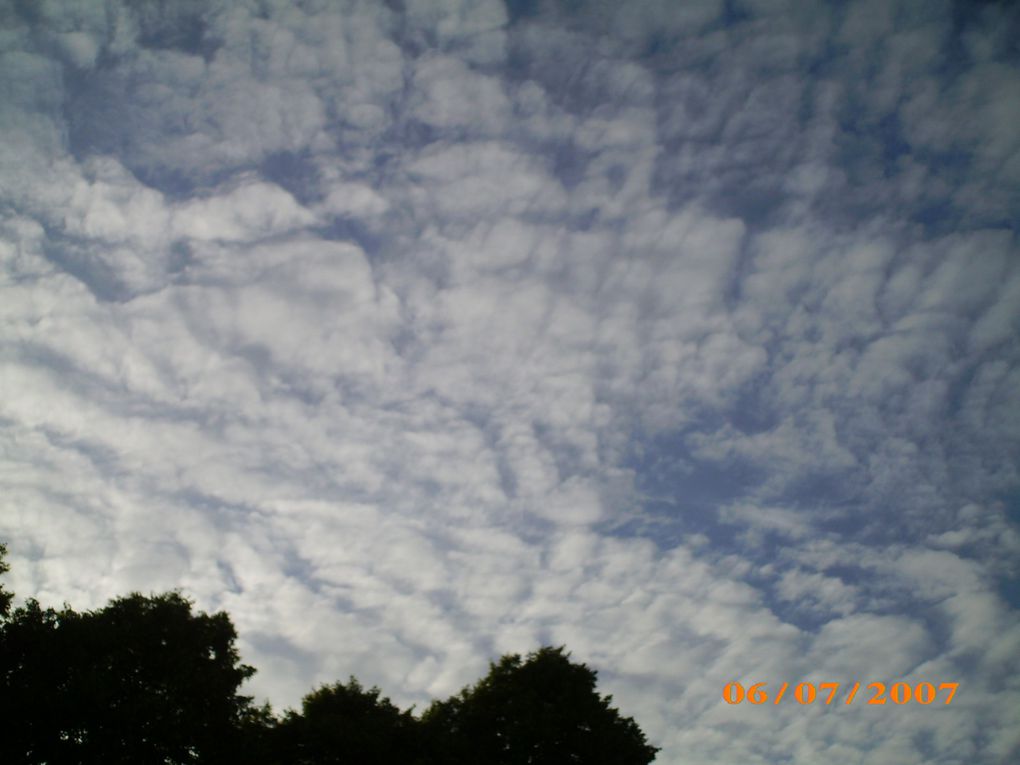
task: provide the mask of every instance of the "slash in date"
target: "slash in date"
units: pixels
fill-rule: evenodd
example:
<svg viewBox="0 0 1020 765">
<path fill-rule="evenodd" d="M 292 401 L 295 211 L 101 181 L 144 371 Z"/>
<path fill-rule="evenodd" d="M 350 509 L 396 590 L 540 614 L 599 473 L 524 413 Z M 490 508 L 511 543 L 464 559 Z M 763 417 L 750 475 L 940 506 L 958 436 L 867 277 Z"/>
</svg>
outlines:
<svg viewBox="0 0 1020 765">
<path fill-rule="evenodd" d="M 868 690 L 863 696 L 868 700 L 860 702 L 872 705 L 883 705 L 889 701 L 901 705 L 913 702 L 923 705 L 932 704 L 945 691 L 943 704 L 948 705 L 954 697 L 960 683 L 941 683 L 937 685 L 929 682 L 919 682 L 913 685 L 903 682 L 888 684 L 874 681 L 866 686 Z M 790 695 L 796 702 L 803 705 L 815 703 L 816 700 L 827 705 L 842 701 L 849 706 L 856 698 L 861 686 L 860 682 L 841 684 L 834 681 L 816 684 L 803 682 L 794 686 Z M 723 699 L 729 704 L 733 705 L 745 702 L 756 705 L 770 702 L 776 705 L 786 696 L 791 684 L 783 682 L 773 696 L 766 689 L 768 683 L 755 683 L 746 690 L 739 682 L 732 682 L 723 687 Z M 850 688 L 843 699 L 839 693 L 841 687 Z"/>
</svg>

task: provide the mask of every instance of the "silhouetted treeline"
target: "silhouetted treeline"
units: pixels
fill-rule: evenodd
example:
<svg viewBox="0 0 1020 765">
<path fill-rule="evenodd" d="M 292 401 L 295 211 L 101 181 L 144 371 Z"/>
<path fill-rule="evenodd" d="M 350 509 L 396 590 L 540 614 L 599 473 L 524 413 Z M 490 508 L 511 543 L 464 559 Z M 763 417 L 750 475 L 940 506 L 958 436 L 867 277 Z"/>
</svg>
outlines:
<svg viewBox="0 0 1020 765">
<path fill-rule="evenodd" d="M 34 599 L 12 610 L 10 594 L 0 587 L 0 762 L 6 765 L 121 764 L 250 763 L 254 765 L 316 765 L 328 763 L 359 765 L 643 765 L 654 760 L 656 752 L 635 722 L 610 706 L 611 699 L 596 692 L 596 671 L 571 661 L 563 648 L 544 647 L 526 656 L 508 655 L 491 665 L 488 675 L 449 700 L 433 702 L 419 718 L 395 706 L 376 688 L 364 689 L 355 678 L 318 688 L 304 697 L 301 708 L 277 715 L 237 691 L 256 670 L 242 663 L 235 647 L 236 632 L 227 614 L 192 613 L 191 603 L 176 592 L 147 597 L 135 594 L 115 599 L 102 609 L 86 612 L 41 607 Z M 7 570 L 0 544 L 0 575 Z"/>
</svg>

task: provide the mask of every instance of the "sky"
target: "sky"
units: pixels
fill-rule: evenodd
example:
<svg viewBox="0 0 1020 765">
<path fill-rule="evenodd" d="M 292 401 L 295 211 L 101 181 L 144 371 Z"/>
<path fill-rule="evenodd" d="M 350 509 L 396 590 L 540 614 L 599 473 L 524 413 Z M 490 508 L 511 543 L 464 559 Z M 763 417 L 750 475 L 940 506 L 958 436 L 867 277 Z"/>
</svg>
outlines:
<svg viewBox="0 0 1020 765">
<path fill-rule="evenodd" d="M 921 1 L 645 0 L 337 0 L 0 0 L 0 537 L 10 547 L 7 585 L 19 598 L 92 609 L 121 594 L 179 589 L 202 610 L 230 613 L 244 660 L 259 669 L 246 690 L 282 711 L 318 684 L 355 676 L 418 711 L 481 677 L 500 654 L 559 644 L 599 671 L 599 688 L 645 730 L 662 764 L 1017 763 L 1020 752 L 1020 10 L 1010 3 Z M 721 689 L 730 683 L 959 682 L 953 703 L 924 705 L 725 704 Z"/>
</svg>

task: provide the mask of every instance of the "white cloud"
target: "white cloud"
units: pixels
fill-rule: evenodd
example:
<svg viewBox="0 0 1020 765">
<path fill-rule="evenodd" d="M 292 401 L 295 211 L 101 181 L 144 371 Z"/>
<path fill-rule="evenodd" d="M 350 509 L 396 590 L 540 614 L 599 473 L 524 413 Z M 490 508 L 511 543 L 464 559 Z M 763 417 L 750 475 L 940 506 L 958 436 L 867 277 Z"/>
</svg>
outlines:
<svg viewBox="0 0 1020 765">
<path fill-rule="evenodd" d="M 184 203 L 174 213 L 173 230 L 174 236 L 201 241 L 251 241 L 307 226 L 315 221 L 313 214 L 301 207 L 292 196 L 279 187 L 267 183 L 253 182 L 205 199 L 197 199 Z"/>
<path fill-rule="evenodd" d="M 510 104 L 503 91 L 501 79 L 471 71 L 461 60 L 447 56 L 429 57 L 418 65 L 415 74 L 415 94 L 417 102 L 412 110 L 413 116 L 425 123 L 441 130 L 459 129 L 469 134 L 496 135 L 501 132 L 510 116 Z"/>
</svg>

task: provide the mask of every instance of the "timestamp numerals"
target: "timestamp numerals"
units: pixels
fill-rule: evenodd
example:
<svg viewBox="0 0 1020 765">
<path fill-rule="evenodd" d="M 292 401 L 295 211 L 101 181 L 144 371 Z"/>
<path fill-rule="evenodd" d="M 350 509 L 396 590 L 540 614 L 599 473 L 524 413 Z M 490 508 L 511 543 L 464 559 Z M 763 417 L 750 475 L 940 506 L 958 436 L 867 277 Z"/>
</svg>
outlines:
<svg viewBox="0 0 1020 765">
<path fill-rule="evenodd" d="M 744 703 L 759 705 L 769 703 L 777 705 L 785 698 L 793 700 L 802 705 L 821 703 L 828 705 L 841 702 L 848 705 L 856 701 L 870 705 L 883 705 L 889 702 L 899 705 L 915 703 L 927 706 L 943 699 L 945 705 L 951 704 L 960 683 L 945 682 L 937 685 L 923 680 L 913 685 L 903 682 L 888 684 L 881 682 L 872 682 L 864 686 L 866 690 L 858 700 L 858 694 L 863 684 L 859 682 L 849 683 L 826 682 L 817 684 L 802 682 L 794 686 L 789 695 L 790 683 L 783 682 L 774 694 L 770 694 L 767 683 L 755 683 L 746 689 L 739 682 L 731 682 L 724 686 L 722 695 L 725 702 L 732 705 Z M 844 697 L 839 693 L 842 687 L 849 688 Z"/>
</svg>

